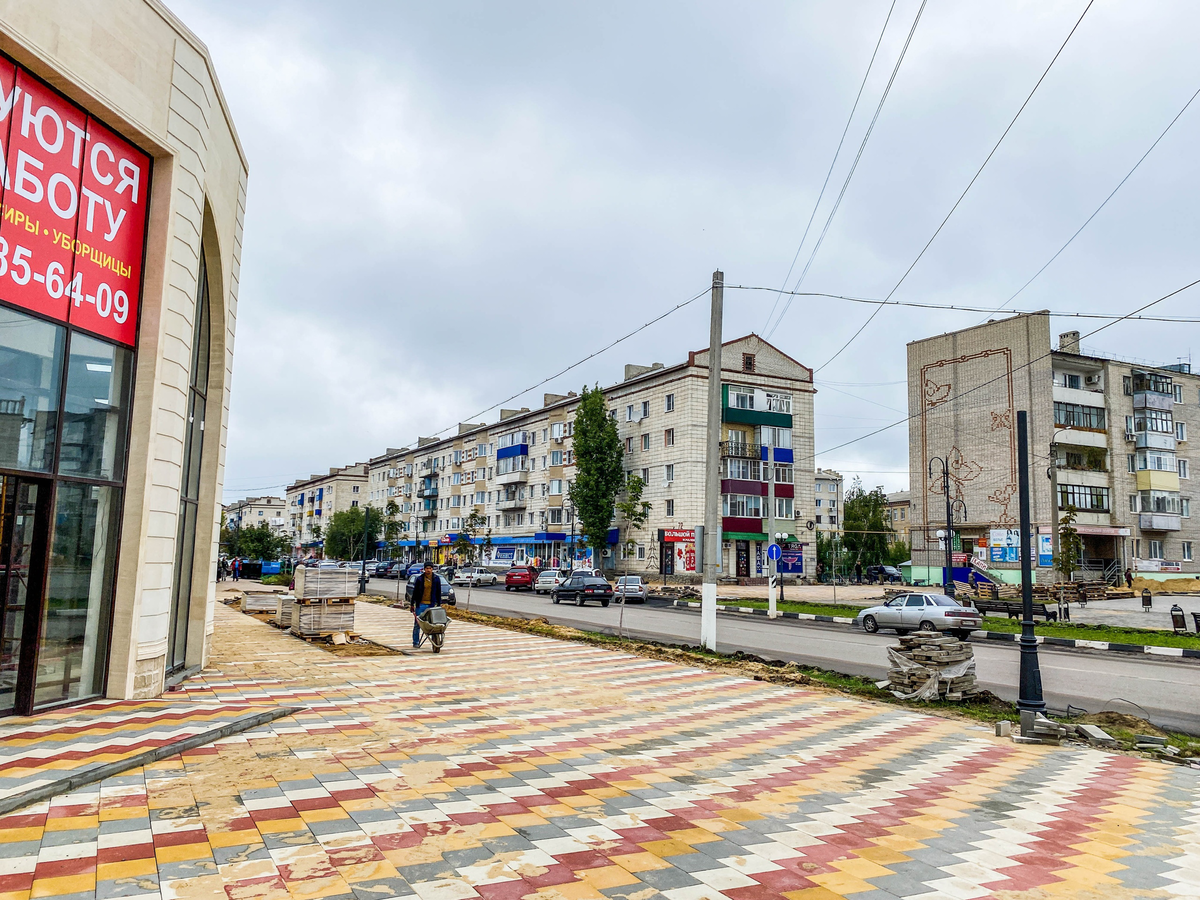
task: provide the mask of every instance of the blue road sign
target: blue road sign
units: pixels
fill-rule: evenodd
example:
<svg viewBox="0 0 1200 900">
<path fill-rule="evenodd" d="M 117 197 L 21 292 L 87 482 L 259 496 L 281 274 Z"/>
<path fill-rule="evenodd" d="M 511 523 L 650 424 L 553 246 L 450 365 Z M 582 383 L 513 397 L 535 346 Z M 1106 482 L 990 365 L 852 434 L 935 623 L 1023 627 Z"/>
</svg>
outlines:
<svg viewBox="0 0 1200 900">
<path fill-rule="evenodd" d="M 778 561 L 782 555 L 782 551 L 779 545 L 775 543 L 771 543 L 767 549 L 768 558 L 773 561 Z"/>
</svg>

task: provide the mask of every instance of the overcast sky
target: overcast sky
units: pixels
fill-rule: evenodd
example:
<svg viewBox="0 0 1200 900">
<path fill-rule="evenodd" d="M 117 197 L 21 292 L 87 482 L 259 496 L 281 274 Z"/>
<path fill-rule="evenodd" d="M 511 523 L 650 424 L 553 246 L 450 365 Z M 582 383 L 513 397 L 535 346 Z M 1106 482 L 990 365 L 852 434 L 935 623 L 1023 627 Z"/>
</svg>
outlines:
<svg viewBox="0 0 1200 900">
<path fill-rule="evenodd" d="M 166 0 L 209 47 L 250 163 L 225 498 L 276 492 L 297 477 L 365 459 L 462 421 L 577 360 L 705 288 L 719 267 L 730 284 L 782 286 L 891 3 L 437 3 Z M 894 299 L 998 306 L 1034 274 L 1099 205 L 1200 86 L 1200 4 L 1098 0 L 981 177 Z M 841 205 L 803 285 L 806 290 L 882 298 L 908 268 L 1012 118 L 1086 5 L 1086 0 L 968 4 L 930 0 Z M 1016 308 L 1125 313 L 1198 277 L 1199 99 L 1078 239 L 1012 305 Z M 905 416 L 905 342 L 976 323 L 979 314 L 886 308 L 842 356 L 818 374 L 816 448 L 826 450 Z M 707 343 L 708 309 L 703 299 L 510 406 L 541 404 L 541 392 L 618 381 L 624 362 L 672 364 Z M 798 297 L 770 340 L 806 365 L 820 366 L 863 324 L 870 307 Z M 899 0 L 796 273 L 803 267 L 883 91 L 921 0 Z M 907 487 L 907 428 L 902 426 L 819 457 L 817 464 L 892 490 Z M 1122 323 L 1083 342 L 1102 351 L 1166 363 L 1200 350 L 1196 325 Z M 725 336 L 765 331 L 772 294 L 726 291 Z M 1163 315 L 1190 315 L 1200 309 L 1200 288 L 1155 307 Z M 1056 318 L 1052 331 L 1099 326 Z"/>
</svg>

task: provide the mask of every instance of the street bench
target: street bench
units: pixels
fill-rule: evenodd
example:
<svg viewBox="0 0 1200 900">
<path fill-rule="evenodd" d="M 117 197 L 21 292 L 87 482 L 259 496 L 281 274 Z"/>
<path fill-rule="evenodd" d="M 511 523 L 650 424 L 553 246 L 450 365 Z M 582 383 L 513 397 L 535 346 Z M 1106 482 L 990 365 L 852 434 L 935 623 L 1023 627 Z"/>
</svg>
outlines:
<svg viewBox="0 0 1200 900">
<path fill-rule="evenodd" d="M 1023 614 L 1023 603 L 1001 600 L 977 599 L 974 603 L 976 609 L 983 615 L 994 612 L 1003 614 L 1012 619 L 1020 619 Z M 1045 621 L 1057 621 L 1058 617 L 1057 611 L 1048 609 L 1046 603 L 1033 603 L 1032 606 L 1034 618 L 1041 616 Z"/>
</svg>

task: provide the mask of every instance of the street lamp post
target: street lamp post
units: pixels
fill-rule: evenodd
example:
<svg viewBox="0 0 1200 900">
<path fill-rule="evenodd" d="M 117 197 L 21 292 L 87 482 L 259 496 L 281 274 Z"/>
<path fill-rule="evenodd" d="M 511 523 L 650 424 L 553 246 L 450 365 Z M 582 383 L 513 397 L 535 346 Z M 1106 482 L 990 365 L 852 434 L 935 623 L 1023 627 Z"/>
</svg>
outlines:
<svg viewBox="0 0 1200 900">
<path fill-rule="evenodd" d="M 955 593 L 955 587 L 953 577 L 953 511 L 956 506 L 961 505 L 963 512 L 962 519 L 966 519 L 966 507 L 964 502 L 959 499 L 952 501 L 950 495 L 950 483 L 949 462 L 947 457 L 933 457 L 930 461 L 928 467 L 929 477 L 933 477 L 934 462 L 941 464 L 945 505 L 946 525 L 944 539 L 944 566 L 943 591 L 947 596 L 954 597 Z M 942 534 L 939 530 L 938 535 Z"/>
</svg>

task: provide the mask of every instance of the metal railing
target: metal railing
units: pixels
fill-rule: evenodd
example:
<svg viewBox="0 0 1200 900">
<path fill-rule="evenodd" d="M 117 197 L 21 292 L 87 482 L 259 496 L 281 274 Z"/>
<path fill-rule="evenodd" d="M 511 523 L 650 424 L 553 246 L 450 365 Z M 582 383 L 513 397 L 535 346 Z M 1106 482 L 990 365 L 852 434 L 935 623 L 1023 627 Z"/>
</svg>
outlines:
<svg viewBox="0 0 1200 900">
<path fill-rule="evenodd" d="M 719 443 L 720 455 L 727 458 L 743 458 L 757 460 L 761 460 L 761 445 L 742 442 L 727 441 Z"/>
</svg>

